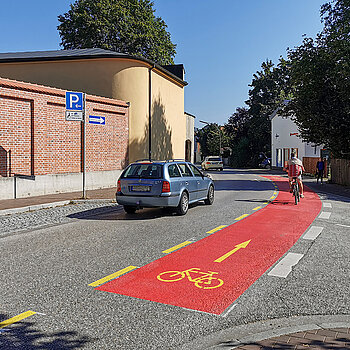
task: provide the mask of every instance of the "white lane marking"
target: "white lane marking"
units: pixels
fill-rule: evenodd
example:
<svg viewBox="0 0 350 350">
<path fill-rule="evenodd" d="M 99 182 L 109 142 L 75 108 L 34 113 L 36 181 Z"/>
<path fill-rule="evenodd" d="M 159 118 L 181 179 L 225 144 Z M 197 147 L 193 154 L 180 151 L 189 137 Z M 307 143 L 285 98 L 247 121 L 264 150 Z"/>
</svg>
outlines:
<svg viewBox="0 0 350 350">
<path fill-rule="evenodd" d="M 318 218 L 321 219 L 328 219 L 330 218 L 331 212 L 321 212 L 321 213 Z"/>
<path fill-rule="evenodd" d="M 302 238 L 308 240 L 315 240 L 322 231 L 323 229 L 323 227 L 316 226 L 312 226 L 304 235 Z"/>
<path fill-rule="evenodd" d="M 284 278 L 286 278 L 288 275 L 292 270 L 292 266 L 296 265 L 303 256 L 303 254 L 293 253 L 289 253 L 267 274 L 270 276 L 274 276 Z"/>
<path fill-rule="evenodd" d="M 345 227 L 350 228 L 350 226 L 349 225 L 337 224 L 336 225 L 343 227 Z"/>
<path fill-rule="evenodd" d="M 332 208 L 332 204 L 330 203 L 325 202 L 324 204 L 323 202 L 323 207 L 328 208 Z"/>
<path fill-rule="evenodd" d="M 234 308 L 234 307 L 238 305 L 236 303 L 234 304 L 224 311 L 221 315 L 222 317 L 226 317 Z"/>
</svg>

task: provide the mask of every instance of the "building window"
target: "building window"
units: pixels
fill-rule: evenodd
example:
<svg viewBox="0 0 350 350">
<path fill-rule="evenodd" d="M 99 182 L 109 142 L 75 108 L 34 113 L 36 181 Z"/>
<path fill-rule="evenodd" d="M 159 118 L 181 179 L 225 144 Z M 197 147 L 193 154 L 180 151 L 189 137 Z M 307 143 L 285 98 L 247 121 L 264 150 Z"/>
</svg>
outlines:
<svg viewBox="0 0 350 350">
<path fill-rule="evenodd" d="M 282 149 L 276 149 L 276 165 L 277 167 L 281 167 L 283 166 L 282 161 Z"/>
<path fill-rule="evenodd" d="M 283 164 L 285 168 L 286 166 L 287 161 L 290 159 L 290 149 L 288 148 L 284 148 L 283 151 Z"/>
<path fill-rule="evenodd" d="M 291 148 L 291 153 L 294 153 L 296 155 L 294 156 L 298 158 L 298 148 Z"/>
</svg>

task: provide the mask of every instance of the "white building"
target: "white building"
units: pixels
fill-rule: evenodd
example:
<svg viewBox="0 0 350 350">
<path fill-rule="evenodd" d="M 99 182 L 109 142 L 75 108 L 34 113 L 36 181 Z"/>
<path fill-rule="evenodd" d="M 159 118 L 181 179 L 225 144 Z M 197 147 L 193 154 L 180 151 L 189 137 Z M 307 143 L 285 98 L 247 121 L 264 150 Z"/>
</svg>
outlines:
<svg viewBox="0 0 350 350">
<path fill-rule="evenodd" d="M 283 167 L 285 163 L 290 157 L 291 152 L 295 153 L 297 157 L 303 161 L 305 168 L 310 168 L 305 170 L 308 172 L 313 172 L 313 167 L 316 161 L 321 155 L 322 146 L 316 146 L 302 141 L 302 140 L 299 136 L 299 131 L 297 126 L 293 120 L 289 117 L 283 116 L 279 114 L 280 108 L 277 108 L 270 117 L 272 130 L 271 135 L 271 159 L 273 167 Z M 310 166 L 305 166 L 305 165 L 310 164 Z"/>
</svg>

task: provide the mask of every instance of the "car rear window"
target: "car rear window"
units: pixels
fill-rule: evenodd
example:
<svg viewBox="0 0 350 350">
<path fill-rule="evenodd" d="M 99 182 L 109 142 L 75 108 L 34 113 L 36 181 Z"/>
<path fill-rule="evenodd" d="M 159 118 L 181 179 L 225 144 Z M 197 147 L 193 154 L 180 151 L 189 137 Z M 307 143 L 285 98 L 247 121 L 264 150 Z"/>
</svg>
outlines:
<svg viewBox="0 0 350 350">
<path fill-rule="evenodd" d="M 221 158 L 217 157 L 211 157 L 206 160 L 210 161 L 221 161 Z"/>
<path fill-rule="evenodd" d="M 122 178 L 149 178 L 153 179 L 162 178 L 163 170 L 163 166 L 164 165 L 147 163 L 148 164 L 133 164 L 128 167 L 125 172 L 122 176 Z"/>
</svg>

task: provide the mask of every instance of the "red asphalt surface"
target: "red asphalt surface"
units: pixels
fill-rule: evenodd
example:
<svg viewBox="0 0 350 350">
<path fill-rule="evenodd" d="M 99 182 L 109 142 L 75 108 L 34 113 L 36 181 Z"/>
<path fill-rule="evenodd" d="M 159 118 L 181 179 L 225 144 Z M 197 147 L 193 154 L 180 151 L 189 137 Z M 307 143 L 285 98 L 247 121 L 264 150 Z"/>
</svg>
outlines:
<svg viewBox="0 0 350 350">
<path fill-rule="evenodd" d="M 225 311 L 234 301 L 283 255 L 291 248 L 319 214 L 322 204 L 317 194 L 305 187 L 305 197 L 298 205 L 294 205 L 294 199 L 290 193 L 287 179 L 276 176 L 265 176 L 278 186 L 279 192 L 276 199 L 266 206 L 243 219 L 203 239 L 167 255 L 151 263 L 96 288 L 101 291 L 105 291 L 133 297 L 219 315 Z M 191 268 L 198 268 L 203 272 L 217 272 L 214 277 L 222 280 L 223 284 L 218 287 L 210 289 L 199 288 L 186 276 L 178 281 L 170 282 L 161 281 L 156 277 L 161 273 L 168 271 L 184 271 Z M 247 247 L 237 250 L 221 262 L 214 261 L 231 251 L 238 245 L 251 239 Z M 202 287 L 219 285 L 219 280 L 211 280 L 211 284 L 197 283 Z M 193 279 L 203 275 L 196 273 L 190 273 Z M 177 274 L 173 278 L 180 278 L 182 274 Z M 162 279 L 171 279 L 170 274 Z"/>
</svg>

